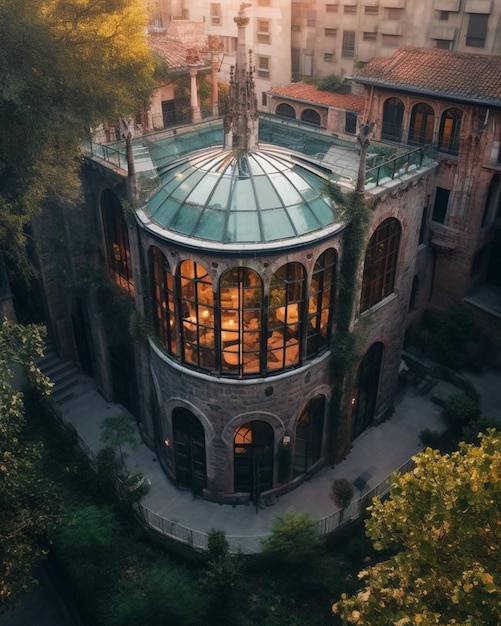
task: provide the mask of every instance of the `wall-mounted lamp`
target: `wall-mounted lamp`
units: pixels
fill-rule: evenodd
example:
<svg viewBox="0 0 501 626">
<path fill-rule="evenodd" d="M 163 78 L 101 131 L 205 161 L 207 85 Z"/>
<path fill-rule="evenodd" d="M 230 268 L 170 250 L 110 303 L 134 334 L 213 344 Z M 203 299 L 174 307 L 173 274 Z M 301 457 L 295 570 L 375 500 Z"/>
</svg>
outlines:
<svg viewBox="0 0 501 626">
<path fill-rule="evenodd" d="M 167 438 L 165 438 L 164 441 L 164 445 L 167 447 L 171 446 L 170 445 L 170 440 Z"/>
<path fill-rule="evenodd" d="M 291 440 L 290 436 L 287 436 L 287 435 L 283 437 L 283 445 L 287 446 L 288 445 L 289 445 Z"/>
</svg>

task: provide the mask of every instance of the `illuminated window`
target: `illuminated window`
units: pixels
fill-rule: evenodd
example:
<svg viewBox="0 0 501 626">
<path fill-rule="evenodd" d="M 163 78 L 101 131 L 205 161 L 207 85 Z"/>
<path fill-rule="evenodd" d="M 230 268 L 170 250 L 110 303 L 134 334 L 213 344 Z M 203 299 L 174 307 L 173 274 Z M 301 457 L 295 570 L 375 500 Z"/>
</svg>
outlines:
<svg viewBox="0 0 501 626">
<path fill-rule="evenodd" d="M 174 300 L 174 292 L 173 277 L 168 263 L 162 252 L 157 247 L 153 246 L 149 250 L 152 297 L 152 302 L 154 314 L 154 321 L 156 333 L 159 338 L 169 353 L 175 355 L 178 353 L 177 346 L 177 327 Z"/>
<path fill-rule="evenodd" d="M 383 109 L 382 134 L 382 138 L 394 141 L 401 141 L 402 135 L 402 123 L 404 111 L 404 103 L 398 98 L 394 97 L 388 99 L 384 102 Z"/>
<path fill-rule="evenodd" d="M 190 260 L 186 260 L 181 264 L 179 278 L 182 318 L 181 334 L 183 343 L 183 357 L 186 362 L 204 369 L 214 369 L 215 363 L 214 300 L 211 279 L 206 270 L 203 266 Z"/>
<path fill-rule="evenodd" d="M 303 307 L 305 291 L 305 272 L 303 266 L 298 263 L 290 263 L 281 267 L 273 276 L 270 287 L 268 315 L 269 320 L 267 350 L 267 370 L 283 369 L 299 364 L 301 357 L 300 351 L 301 343 L 301 325 L 303 314 Z"/>
<path fill-rule="evenodd" d="M 120 202 L 114 193 L 109 190 L 105 190 L 101 197 L 101 208 L 106 246 L 108 268 L 112 279 L 115 283 L 127 291 L 130 295 L 134 295 L 134 287 L 129 240 L 127 224 L 125 220 Z"/>
<path fill-rule="evenodd" d="M 452 108 L 444 112 L 441 119 L 439 135 L 439 151 L 446 152 L 453 154 L 458 154 L 459 150 L 459 140 L 461 125 L 462 111 L 456 108 Z"/>
<path fill-rule="evenodd" d="M 229 270 L 222 275 L 219 288 L 220 306 L 221 371 L 231 373 L 237 373 L 240 377 L 249 374 L 259 374 L 260 368 L 263 323 L 262 316 L 263 290 L 260 277 L 254 270 L 239 267 Z"/>
<path fill-rule="evenodd" d="M 408 142 L 410 143 L 423 144 L 431 144 L 433 141 L 433 136 L 434 120 L 435 118 L 433 109 L 428 105 L 424 103 L 419 103 L 414 106 L 412 110 L 411 117 Z"/>
<path fill-rule="evenodd" d="M 372 236 L 366 251 L 362 284 L 360 311 L 362 312 L 370 308 L 388 296 L 393 292 L 395 280 L 401 231 L 400 223 L 393 217 L 384 221 L 377 229 Z"/>
<path fill-rule="evenodd" d="M 335 290 L 336 266 L 336 252 L 330 248 L 320 256 L 315 264 L 310 285 L 308 304 L 307 347 L 307 356 L 314 356 L 329 345 Z"/>
</svg>

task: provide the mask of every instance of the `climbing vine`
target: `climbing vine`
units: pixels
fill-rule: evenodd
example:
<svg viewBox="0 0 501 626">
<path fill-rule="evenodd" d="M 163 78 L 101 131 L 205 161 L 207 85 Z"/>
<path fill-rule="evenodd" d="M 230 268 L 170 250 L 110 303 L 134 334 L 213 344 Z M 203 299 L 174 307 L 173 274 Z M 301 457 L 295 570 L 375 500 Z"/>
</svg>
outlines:
<svg viewBox="0 0 501 626">
<path fill-rule="evenodd" d="M 351 329 L 356 293 L 358 289 L 358 282 L 357 277 L 369 222 L 369 214 L 363 194 L 355 191 L 346 196 L 342 195 L 341 189 L 335 184 L 330 182 L 325 185 L 324 192 L 335 203 L 342 206 L 344 213 L 343 217 L 348 224 L 344 232 L 343 246 L 338 291 L 337 326 L 331 344 L 331 350 L 333 357 L 333 366 L 334 384 L 330 406 L 330 422 L 332 430 L 336 430 L 338 440 L 343 441 L 347 435 L 342 428 L 342 421 L 340 417 L 343 410 L 343 387 L 347 381 L 346 376 L 353 376 L 352 369 L 355 362 L 359 355 L 357 336 Z"/>
</svg>

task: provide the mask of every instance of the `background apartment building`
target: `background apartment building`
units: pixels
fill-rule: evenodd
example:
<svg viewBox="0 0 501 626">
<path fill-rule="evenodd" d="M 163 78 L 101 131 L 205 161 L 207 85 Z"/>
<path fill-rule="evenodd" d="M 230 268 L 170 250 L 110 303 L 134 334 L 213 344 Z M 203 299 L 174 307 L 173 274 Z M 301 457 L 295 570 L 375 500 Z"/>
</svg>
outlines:
<svg viewBox="0 0 501 626">
<path fill-rule="evenodd" d="M 266 108 L 265 92 L 271 88 L 307 78 L 315 79 L 331 74 L 343 77 L 351 76 L 363 64 L 375 57 L 390 57 L 400 46 L 429 47 L 489 55 L 501 53 L 501 0 L 375 0 L 305 1 L 287 0 L 252 0 L 246 12 L 251 19 L 247 32 L 247 46 L 253 51 L 256 70 L 256 90 L 259 108 Z M 153 20 L 159 27 L 167 27 L 173 18 L 203 22 L 206 34 L 220 36 L 225 50 L 221 58 L 220 78 L 228 81 L 230 67 L 235 64 L 236 42 L 234 20 L 240 5 L 239 0 L 225 0 L 201 3 L 197 0 L 157 0 L 157 11 Z"/>
</svg>

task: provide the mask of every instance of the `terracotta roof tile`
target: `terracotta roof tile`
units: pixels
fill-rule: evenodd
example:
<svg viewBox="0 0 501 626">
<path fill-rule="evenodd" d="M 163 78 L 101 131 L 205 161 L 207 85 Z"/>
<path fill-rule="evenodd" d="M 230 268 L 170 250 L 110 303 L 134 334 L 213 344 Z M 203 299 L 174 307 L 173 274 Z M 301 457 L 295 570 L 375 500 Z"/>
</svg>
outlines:
<svg viewBox="0 0 501 626">
<path fill-rule="evenodd" d="M 367 63 L 353 78 L 356 82 L 394 88 L 454 99 L 496 106 L 501 106 L 501 57 L 457 52 L 433 48 L 420 48 L 404 47 L 399 49 L 389 58 L 376 58 Z"/>
<path fill-rule="evenodd" d="M 365 105 L 365 96 L 359 96 L 351 94 L 334 93 L 326 91 L 320 91 L 314 86 L 299 82 L 273 88 L 266 93 L 274 95 L 319 105 L 343 109 L 356 112 L 363 112 Z"/>
</svg>

